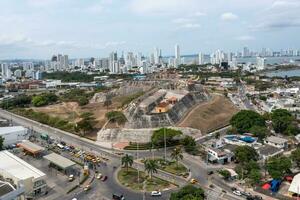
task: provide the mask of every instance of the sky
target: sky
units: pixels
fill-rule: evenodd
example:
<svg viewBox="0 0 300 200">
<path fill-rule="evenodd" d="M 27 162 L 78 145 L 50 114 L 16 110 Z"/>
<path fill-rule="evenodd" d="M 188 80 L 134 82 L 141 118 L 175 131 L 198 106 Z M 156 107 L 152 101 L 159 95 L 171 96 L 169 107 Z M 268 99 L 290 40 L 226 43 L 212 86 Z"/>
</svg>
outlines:
<svg viewBox="0 0 300 200">
<path fill-rule="evenodd" d="M 111 51 L 126 52 L 141 52 L 147 55 L 154 51 L 154 47 L 161 47 L 163 55 L 174 55 L 174 44 L 179 44 L 182 54 L 195 54 L 199 52 L 209 53 L 219 49 L 226 51 L 237 51 L 246 46 L 254 50 L 259 50 L 264 47 L 276 50 L 289 48 L 300 49 L 300 39 L 299 35 L 300 27 L 300 0 L 0 0 L 1 9 L 0 16 L 0 59 L 26 58 L 41 59 L 49 59 L 52 55 L 57 53 L 68 54 L 70 58 L 107 57 Z"/>
</svg>

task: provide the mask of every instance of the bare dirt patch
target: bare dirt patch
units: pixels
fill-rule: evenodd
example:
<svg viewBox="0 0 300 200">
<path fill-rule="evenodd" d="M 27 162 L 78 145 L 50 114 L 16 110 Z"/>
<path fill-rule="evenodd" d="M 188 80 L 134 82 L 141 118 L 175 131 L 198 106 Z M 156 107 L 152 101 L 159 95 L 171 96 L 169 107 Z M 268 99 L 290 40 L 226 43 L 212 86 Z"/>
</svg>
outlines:
<svg viewBox="0 0 300 200">
<path fill-rule="evenodd" d="M 217 95 L 213 95 L 212 99 L 208 102 L 207 102 L 200 104 L 193 109 L 178 125 L 178 126 L 183 127 L 188 127 L 195 128 L 201 130 L 204 134 L 209 132 L 218 128 L 220 128 L 228 124 L 231 118 L 238 110 L 231 102 L 230 100 L 229 100 L 223 96 Z"/>
</svg>

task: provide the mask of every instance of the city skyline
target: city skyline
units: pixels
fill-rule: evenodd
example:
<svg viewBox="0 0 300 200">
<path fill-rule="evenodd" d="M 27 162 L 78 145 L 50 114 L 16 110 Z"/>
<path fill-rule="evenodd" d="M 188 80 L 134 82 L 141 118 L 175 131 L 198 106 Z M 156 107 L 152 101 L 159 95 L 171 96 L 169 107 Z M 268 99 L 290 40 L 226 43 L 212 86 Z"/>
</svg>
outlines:
<svg viewBox="0 0 300 200">
<path fill-rule="evenodd" d="M 300 6 L 300 2 L 295 0 L 265 0 L 252 2 L 232 0 L 226 3 L 219 0 L 215 2 L 191 0 L 182 1 L 178 0 L 164 0 L 160 1 L 140 0 L 92 0 L 88 1 L 52 0 L 27 0 L 23 1 L 13 0 L 0 2 L 0 5 L 3 9 L 0 22 L 1 26 L 0 43 L 0 59 L 13 59 L 17 58 L 28 59 L 48 59 L 50 55 L 60 52 L 76 58 L 105 57 L 112 51 L 141 52 L 146 55 L 150 54 L 156 46 L 162 49 L 163 55 L 174 55 L 174 44 L 180 45 L 180 55 L 195 54 L 199 52 L 210 53 L 218 49 L 228 52 L 242 51 L 244 45 L 259 52 L 264 47 L 276 50 L 285 49 L 299 49 L 300 41 L 296 36 L 300 26 L 300 17 L 296 14 Z"/>
</svg>

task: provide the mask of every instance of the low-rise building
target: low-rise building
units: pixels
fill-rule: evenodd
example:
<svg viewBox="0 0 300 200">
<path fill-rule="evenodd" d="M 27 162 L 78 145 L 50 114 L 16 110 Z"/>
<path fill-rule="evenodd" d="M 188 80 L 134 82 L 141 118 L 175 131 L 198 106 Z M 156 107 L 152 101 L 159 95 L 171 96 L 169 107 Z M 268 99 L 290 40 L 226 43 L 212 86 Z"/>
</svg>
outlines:
<svg viewBox="0 0 300 200">
<path fill-rule="evenodd" d="M 208 158 L 207 158 L 209 162 L 221 164 L 225 164 L 231 162 L 233 159 L 234 154 L 230 151 L 225 149 L 225 150 L 222 151 L 222 150 L 214 148 L 208 148 L 207 150 Z"/>
<path fill-rule="evenodd" d="M 25 191 L 25 197 L 23 198 L 33 198 L 37 195 L 42 194 L 46 192 L 46 175 L 41 171 L 18 157 L 7 151 L 1 151 L 0 154 L 0 175 L 6 180 L 13 184 L 17 189 L 20 188 L 24 187 Z"/>
<path fill-rule="evenodd" d="M 283 138 L 274 136 L 271 136 L 269 137 L 264 140 L 265 144 L 266 144 L 282 149 L 286 149 L 288 146 L 288 140 Z"/>
<path fill-rule="evenodd" d="M 0 137 L 1 135 L 4 139 L 4 144 L 3 144 L 5 147 L 10 145 L 15 144 L 27 138 L 28 138 L 28 130 L 22 126 L 12 126 L 8 127 L 0 127 Z"/>
</svg>

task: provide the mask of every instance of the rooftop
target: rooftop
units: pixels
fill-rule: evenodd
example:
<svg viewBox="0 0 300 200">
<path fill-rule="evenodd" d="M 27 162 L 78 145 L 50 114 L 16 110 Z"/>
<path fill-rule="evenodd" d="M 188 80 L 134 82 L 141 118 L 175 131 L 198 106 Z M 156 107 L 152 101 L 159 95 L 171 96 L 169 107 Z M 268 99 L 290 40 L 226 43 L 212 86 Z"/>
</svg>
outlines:
<svg viewBox="0 0 300 200">
<path fill-rule="evenodd" d="M 280 153 L 282 150 L 273 146 L 267 145 L 266 145 L 262 146 L 262 147 L 258 149 L 259 154 L 263 156 L 268 156 L 273 155 L 277 153 Z"/>
<path fill-rule="evenodd" d="M 22 126 L 11 126 L 9 127 L 0 127 L 0 135 L 3 135 L 11 133 L 18 131 L 25 131 L 26 129 Z"/>
<path fill-rule="evenodd" d="M 1 151 L 0 154 L 0 161 L 1 159 L 0 166 L 0 174 L 2 170 L 3 171 L 20 180 L 24 180 L 32 177 L 36 179 L 42 178 L 46 176 L 43 172 L 37 169 L 18 157 L 7 151 Z"/>
<path fill-rule="evenodd" d="M 265 141 L 266 141 L 279 144 L 284 143 L 289 141 L 286 139 L 274 136 L 271 136 L 265 139 Z"/>
<path fill-rule="evenodd" d="M 36 153 L 38 153 L 44 150 L 44 148 L 31 142 L 27 140 L 23 140 L 22 142 L 18 144 L 21 148 L 25 149 L 25 150 L 35 154 Z"/>
<path fill-rule="evenodd" d="M 44 160 L 45 159 L 58 166 L 63 169 L 66 169 L 75 165 L 75 164 L 77 164 L 72 161 L 66 158 L 55 153 L 51 153 L 51 154 L 44 156 Z"/>
<path fill-rule="evenodd" d="M 294 177 L 288 191 L 294 193 L 299 194 L 300 177 L 300 173 L 295 176 Z"/>
</svg>

